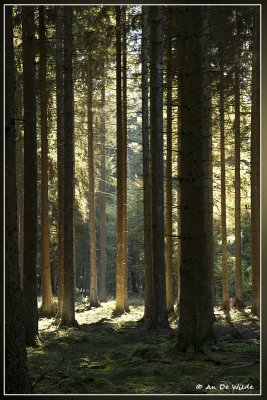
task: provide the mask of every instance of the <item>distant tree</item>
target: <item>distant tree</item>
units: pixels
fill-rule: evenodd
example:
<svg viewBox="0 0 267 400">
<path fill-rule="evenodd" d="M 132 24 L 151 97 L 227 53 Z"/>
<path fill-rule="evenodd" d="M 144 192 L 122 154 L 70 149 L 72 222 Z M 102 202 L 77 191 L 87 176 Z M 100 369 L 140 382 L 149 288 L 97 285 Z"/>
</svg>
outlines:
<svg viewBox="0 0 267 400">
<path fill-rule="evenodd" d="M 18 251 L 16 191 L 16 153 L 15 110 L 15 75 L 14 58 L 13 35 L 13 26 L 12 7 L 7 5 L 5 19 L 5 78 L 5 156 L 5 172 L 6 176 L 5 187 L 5 390 L 6 394 L 28 394 L 31 392 L 27 366 L 27 358 L 25 342 L 24 315 L 20 279 Z"/>
<path fill-rule="evenodd" d="M 251 230 L 252 252 L 252 312 L 257 316 L 260 312 L 260 160 L 261 156 L 260 147 L 260 30 L 259 7 L 255 5 L 253 12 L 253 48 L 252 77 L 252 98 L 251 121 Z"/>
<path fill-rule="evenodd" d="M 89 195 L 88 199 L 89 209 L 89 240 L 90 252 L 89 250 L 90 258 L 90 282 L 89 286 L 90 290 L 89 296 L 90 300 L 90 306 L 95 307 L 99 306 L 98 298 L 97 281 L 96 258 L 96 233 L 95 210 L 95 173 L 94 150 L 93 120 L 92 106 L 93 86 L 92 63 L 92 58 L 89 53 L 87 64 L 87 85 L 88 95 L 87 99 L 88 115 L 88 165 L 89 187 Z"/>
<path fill-rule="evenodd" d="M 23 92 L 24 114 L 24 212 L 24 249 L 23 272 L 23 293 L 24 309 L 28 311 L 24 314 L 25 324 L 26 341 L 27 345 L 35 345 L 38 334 L 37 290 L 36 278 L 37 240 L 37 147 L 36 124 L 36 92 L 35 69 L 35 48 L 34 43 L 35 37 L 34 6 L 22 7 L 22 36 L 23 58 Z"/>
<path fill-rule="evenodd" d="M 151 151 L 151 173 L 152 203 L 152 271 L 153 293 L 153 298 L 152 325 L 164 328 L 168 327 L 168 323 L 166 305 L 166 281 L 164 233 L 164 195 L 163 190 L 164 186 L 163 169 L 163 30 L 164 10 L 162 6 L 154 7 L 150 6 L 150 20 L 151 26 L 150 41 L 150 49 L 151 53 L 150 60 L 150 107 Z"/>
<path fill-rule="evenodd" d="M 208 25 L 205 7 L 185 7 L 182 19 L 181 89 L 181 227 L 181 288 L 178 344 L 181 350 L 185 350 L 191 346 L 197 351 L 201 348 L 202 344 L 209 336 L 213 336 L 213 319 L 212 294 L 210 281 L 211 277 L 210 258 L 210 224 L 209 219 L 210 209 L 209 200 L 210 158 L 210 125 L 209 114 L 205 112 L 207 108 L 204 88 L 207 82 L 204 76 L 207 72 L 204 58 L 207 50 L 206 42 L 207 38 L 205 31 Z"/>
<path fill-rule="evenodd" d="M 73 10 L 71 6 L 64 7 L 64 18 L 65 22 L 64 27 L 64 289 L 62 315 L 60 326 L 70 326 L 77 325 L 75 318 L 74 282 L 74 280 L 73 228 L 73 214 L 74 192 L 73 186 L 74 182 L 74 166 L 73 129 L 73 91 L 72 68 L 73 45 L 72 20 Z"/>
<path fill-rule="evenodd" d="M 39 85 L 40 91 L 41 128 L 41 264 L 42 272 L 41 276 L 42 296 L 42 311 L 48 315 L 52 315 L 53 309 L 51 274 L 50 254 L 49 231 L 49 214 L 48 191 L 48 146 L 47 103 L 47 85 L 46 81 L 47 77 L 47 70 L 46 65 L 47 61 L 46 40 L 45 17 L 45 10 L 43 6 L 39 6 L 39 37 L 40 59 Z"/>
</svg>

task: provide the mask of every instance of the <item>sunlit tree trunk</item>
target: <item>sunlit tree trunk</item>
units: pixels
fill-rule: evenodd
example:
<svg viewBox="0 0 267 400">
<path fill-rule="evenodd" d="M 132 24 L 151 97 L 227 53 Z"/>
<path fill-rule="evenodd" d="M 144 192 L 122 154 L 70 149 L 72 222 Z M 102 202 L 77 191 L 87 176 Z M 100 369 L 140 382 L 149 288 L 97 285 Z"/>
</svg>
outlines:
<svg viewBox="0 0 267 400">
<path fill-rule="evenodd" d="M 74 180 L 73 127 L 73 92 L 72 69 L 73 38 L 72 31 L 72 7 L 69 6 L 64 8 L 64 17 L 65 21 L 64 28 L 64 289 L 62 315 L 60 326 L 69 326 L 76 325 L 75 316 L 74 283 L 74 273 L 73 232 L 73 216 L 74 190 L 73 186 Z"/>
<path fill-rule="evenodd" d="M 172 53 L 172 8 L 168 6 L 168 11 L 167 15 L 168 21 L 167 44 L 167 149 L 166 172 L 166 245 L 165 249 L 166 257 L 165 255 L 166 263 L 166 301 L 167 313 L 169 314 L 174 311 L 173 296 L 172 263 L 172 193 L 172 89 L 172 76 L 173 72 Z"/>
<path fill-rule="evenodd" d="M 20 279 L 18 251 L 16 191 L 16 143 L 15 120 L 15 74 L 14 59 L 13 36 L 13 28 L 12 7 L 7 6 L 5 9 L 6 14 L 5 24 L 6 28 L 5 33 L 5 110 L 5 172 L 6 176 L 5 187 L 5 390 L 6 394 L 23 394 L 30 393 L 30 385 L 27 366 L 27 358 L 25 342 L 24 315 Z"/>
<path fill-rule="evenodd" d="M 151 140 L 151 171 L 152 177 L 151 181 L 152 193 L 152 261 L 153 303 L 153 326 L 168 327 L 168 323 L 166 305 L 166 278 L 165 259 L 164 228 L 164 200 L 163 153 L 163 25 L 164 13 L 162 5 L 157 7 L 150 7 L 150 16 L 151 26 L 150 45 L 151 57 L 150 80 L 151 89 L 150 96 L 150 118 Z"/>
<path fill-rule="evenodd" d="M 37 148 L 36 125 L 36 94 L 35 71 L 35 61 L 34 38 L 35 31 L 34 14 L 34 6 L 22 7 L 22 31 L 23 63 L 23 91 L 24 113 L 24 216 L 24 243 L 23 276 L 23 293 L 24 309 L 28 311 L 24 315 L 25 325 L 26 341 L 27 345 L 35 345 L 38 334 L 37 290 L 36 277 L 37 239 Z"/>
<path fill-rule="evenodd" d="M 223 58 L 223 51 L 220 47 L 220 81 L 219 85 L 220 103 L 220 141 L 221 163 L 221 228 L 222 250 L 222 261 L 221 259 L 222 267 L 222 306 L 225 311 L 229 310 L 229 299 L 228 276 L 228 265 L 227 236 L 226 213 L 226 191 L 225 168 L 225 115 L 224 110 L 225 106 L 224 95 L 225 83 L 224 79 Z"/>
<path fill-rule="evenodd" d="M 99 294 L 100 300 L 105 301 L 106 299 L 106 147 L 105 108 L 105 102 L 106 104 L 105 95 L 105 84 L 103 81 L 103 86 L 101 89 L 101 102 L 100 131 L 101 143 L 100 166 L 100 271 L 99 290 Z"/>
<path fill-rule="evenodd" d="M 213 336 L 213 319 L 212 296 L 210 280 L 211 276 L 210 259 L 210 216 L 209 193 L 210 167 L 210 119 L 207 110 L 207 102 L 205 85 L 208 84 L 205 74 L 207 74 L 205 59 L 207 50 L 205 29 L 207 29 L 208 23 L 206 15 L 208 9 L 200 7 L 186 7 L 182 19 L 182 35 L 181 78 L 181 181 L 181 286 L 179 332 L 178 336 L 180 349 L 185 350 L 191 346 L 197 351 L 201 348 L 202 344 L 208 337 Z"/>
<path fill-rule="evenodd" d="M 144 257 L 145 279 L 145 301 L 144 320 L 152 320 L 153 310 L 152 270 L 152 238 L 151 205 L 151 185 L 150 162 L 150 140 L 148 116 L 148 32 L 148 21 L 149 11 L 148 7 L 144 6 L 142 8 L 142 46 L 141 50 L 142 64 L 142 130 L 143 152 L 143 196 L 144 218 Z"/>
<path fill-rule="evenodd" d="M 253 53 L 252 76 L 252 99 L 251 122 L 251 223 L 252 257 L 252 312 L 257 316 L 260 312 L 260 243 L 261 239 L 260 232 L 260 161 L 261 157 L 260 146 L 260 31 L 259 8 L 255 6 L 253 18 Z"/>
<path fill-rule="evenodd" d="M 39 38 L 40 60 L 39 86 L 40 90 L 41 129 L 41 274 L 42 296 L 42 311 L 51 316 L 53 303 L 52 299 L 51 268 L 50 261 L 49 227 L 48 180 L 48 137 L 47 114 L 47 94 L 46 73 L 47 75 L 46 60 L 47 56 L 46 49 L 45 17 L 44 7 L 42 5 L 39 9 Z"/>
<path fill-rule="evenodd" d="M 95 211 L 95 179 L 94 156 L 93 122 L 92 103 L 93 87 L 92 64 L 92 58 L 89 54 L 87 63 L 88 95 L 87 99 L 88 115 L 88 165 L 89 187 L 89 196 L 88 200 L 89 208 L 89 240 L 90 252 L 89 250 L 90 258 L 90 280 L 89 285 L 90 291 L 89 295 L 90 301 L 90 306 L 95 307 L 99 306 L 98 298 L 97 281 L 96 258 L 96 234 Z"/>
<path fill-rule="evenodd" d="M 64 112 L 64 101 L 63 78 L 63 48 L 62 43 L 64 16 L 63 11 L 61 7 L 57 7 L 56 10 L 57 14 L 56 15 L 56 93 L 57 115 L 57 186 L 58 194 L 57 205 L 58 209 L 57 211 L 58 239 L 57 243 L 58 247 L 58 252 L 57 256 L 58 262 L 58 303 L 57 318 L 61 318 L 63 305 L 64 281 L 64 223 L 64 211 L 63 207 L 64 199 L 64 118 L 63 120 Z"/>
<path fill-rule="evenodd" d="M 243 305 L 242 273 L 241 258 L 241 187 L 240 164 L 241 141 L 240 120 L 240 33 L 241 35 L 240 28 L 240 18 L 238 10 L 236 10 L 236 30 L 237 28 L 236 37 L 236 55 L 234 77 L 234 87 L 235 109 L 235 121 L 234 125 L 235 133 L 235 261 L 236 265 L 235 300 L 235 306 L 240 307 Z"/>
</svg>

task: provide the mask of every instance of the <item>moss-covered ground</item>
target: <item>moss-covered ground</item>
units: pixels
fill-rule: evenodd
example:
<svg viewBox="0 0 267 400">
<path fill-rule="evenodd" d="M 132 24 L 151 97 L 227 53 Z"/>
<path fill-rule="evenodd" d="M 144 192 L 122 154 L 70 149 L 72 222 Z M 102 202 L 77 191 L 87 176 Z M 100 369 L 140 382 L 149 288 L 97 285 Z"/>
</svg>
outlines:
<svg viewBox="0 0 267 400">
<path fill-rule="evenodd" d="M 35 348 L 28 348 L 29 369 L 33 387 L 33 393 L 44 394 L 160 394 L 199 394 L 260 393 L 260 345 L 259 320 L 251 315 L 249 308 L 242 312 L 232 309 L 227 317 L 220 309 L 214 309 L 217 320 L 214 326 L 216 342 L 206 344 L 202 353 L 180 352 L 177 348 L 177 322 L 174 315 L 170 320 L 172 331 L 161 332 L 149 330 L 144 323 L 138 322 L 143 314 L 143 306 L 134 300 L 130 307 L 130 312 L 118 318 L 111 318 L 116 303 L 112 300 L 102 303 L 102 307 L 90 309 L 82 301 L 76 305 L 76 316 L 80 327 L 58 330 L 55 319 L 40 318 L 39 329 L 43 342 L 42 346 Z"/>
</svg>

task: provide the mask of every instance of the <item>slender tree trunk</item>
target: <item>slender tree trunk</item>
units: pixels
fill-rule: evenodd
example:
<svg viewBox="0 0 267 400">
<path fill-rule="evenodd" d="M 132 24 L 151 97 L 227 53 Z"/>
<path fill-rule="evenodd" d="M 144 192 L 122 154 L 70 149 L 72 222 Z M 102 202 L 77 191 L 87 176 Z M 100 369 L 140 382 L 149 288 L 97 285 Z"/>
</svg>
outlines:
<svg viewBox="0 0 267 400">
<path fill-rule="evenodd" d="M 27 345 L 35 345 L 38 334 L 37 290 L 36 277 L 37 238 L 37 148 L 36 125 L 36 95 L 35 72 L 35 61 L 34 38 L 35 27 L 34 20 L 34 6 L 22 7 L 22 19 L 23 73 L 23 89 L 24 111 L 24 214 L 24 230 L 23 293 L 24 309 L 28 311 L 25 314 L 25 325 L 26 341 Z"/>
<path fill-rule="evenodd" d="M 149 8 L 145 6 L 142 9 L 142 89 L 142 129 L 143 151 L 143 193 L 144 215 L 144 253 L 145 275 L 145 301 L 144 320 L 153 320 L 153 306 L 154 300 L 153 300 L 152 277 L 152 232 L 151 209 L 151 185 L 150 162 L 150 140 L 148 116 L 148 22 Z"/>
<path fill-rule="evenodd" d="M 125 256 L 126 252 L 124 243 L 125 235 L 124 231 L 125 227 L 125 205 L 124 203 L 126 199 L 124 191 L 126 187 L 124 181 L 126 177 L 125 172 L 126 170 L 124 165 L 127 157 L 124 153 L 127 148 L 125 145 L 125 129 L 123 129 L 123 112 L 122 101 L 121 58 L 122 51 L 121 47 L 121 7 L 117 6 L 116 9 L 116 91 L 117 113 L 117 261 L 116 284 L 116 308 L 113 315 L 119 315 L 128 310 L 125 306 L 126 305 L 127 287 L 126 288 L 127 266 Z"/>
<path fill-rule="evenodd" d="M 101 140 L 100 171 L 100 271 L 99 294 L 100 300 L 105 301 L 106 299 L 106 145 L 105 122 L 105 84 L 103 81 L 103 86 L 101 90 L 101 113 L 100 132 Z"/>
<path fill-rule="evenodd" d="M 64 118 L 64 103 L 63 80 L 63 51 L 62 40 L 63 32 L 62 28 L 64 20 L 64 16 L 62 8 L 58 6 L 57 10 L 56 21 L 56 92 L 57 114 L 57 183 L 58 197 L 57 201 L 58 213 L 57 217 L 58 221 L 58 289 L 58 303 L 57 318 L 61 318 L 63 306 L 64 282 L 64 214 L 64 210 L 63 206 L 64 200 Z"/>
<path fill-rule="evenodd" d="M 165 257 L 164 230 L 164 195 L 163 191 L 164 187 L 163 166 L 163 24 L 164 14 L 162 5 L 157 7 L 150 7 L 151 29 L 150 45 L 151 53 L 150 86 L 151 84 L 150 107 L 151 147 L 151 166 L 152 178 L 151 182 L 152 192 L 152 247 L 153 259 L 152 263 L 153 283 L 153 297 L 154 301 L 153 306 L 153 326 L 168 327 L 168 323 L 166 305 L 166 280 Z"/>
<path fill-rule="evenodd" d="M 15 120 L 15 74 L 14 59 L 13 36 L 13 28 L 12 7 L 6 7 L 5 34 L 5 96 L 5 171 L 6 175 L 5 200 L 5 388 L 6 394 L 23 394 L 30 393 L 30 385 L 27 366 L 27 356 L 26 352 L 23 307 L 20 279 L 18 251 L 16 191 L 16 143 Z"/>
<path fill-rule="evenodd" d="M 92 62 L 92 57 L 88 55 L 88 63 L 87 67 L 88 75 L 88 99 L 87 97 L 88 107 L 88 165 L 89 187 L 89 197 L 88 201 L 89 207 L 89 234 L 90 252 L 89 250 L 90 258 L 90 281 L 89 285 L 90 289 L 90 306 L 95 307 L 99 306 L 98 298 L 97 283 L 96 256 L 96 234 L 95 211 L 95 183 L 94 178 L 95 174 L 94 169 L 94 151 L 93 128 L 92 99 L 93 89 Z"/>
<path fill-rule="evenodd" d="M 253 53 L 252 76 L 252 94 L 251 127 L 251 227 L 252 249 L 252 312 L 257 316 L 260 312 L 260 245 L 261 241 L 260 228 L 260 161 L 261 157 L 260 146 L 260 69 L 260 29 L 259 8 L 255 6 L 253 20 Z"/>
<path fill-rule="evenodd" d="M 166 255 L 165 257 L 166 261 L 166 301 L 167 313 L 169 314 L 174 312 L 173 295 L 172 266 L 172 76 L 173 72 L 172 69 L 172 28 L 172 8 L 168 6 L 168 22 L 167 45 L 167 145 L 166 178 L 166 249 L 165 247 Z"/>
<path fill-rule="evenodd" d="M 238 11 L 236 11 L 236 29 L 237 27 L 236 37 L 237 43 L 236 48 L 235 77 L 235 82 L 234 80 L 235 88 L 234 87 L 235 93 L 234 92 L 235 101 L 235 144 L 235 253 L 236 273 L 235 304 L 238 308 L 243 306 L 242 274 L 241 257 L 241 188 L 240 165 L 240 153 L 241 149 L 240 124 L 240 64 L 240 24 Z"/>
<path fill-rule="evenodd" d="M 185 350 L 192 345 L 197 352 L 208 336 L 213 336 L 213 312 L 211 287 L 210 280 L 211 276 L 210 261 L 210 216 L 209 193 L 210 167 L 210 124 L 204 86 L 207 82 L 203 74 L 207 74 L 205 59 L 207 48 L 205 31 L 207 27 L 206 8 L 198 7 L 186 7 L 182 20 L 183 26 L 183 53 L 181 57 L 181 71 L 182 75 L 181 86 L 181 130 L 182 134 L 181 139 L 181 291 L 179 329 L 179 346 L 181 350 Z"/>
<path fill-rule="evenodd" d="M 40 98 L 41 120 L 41 268 L 42 300 L 42 311 L 51 316 L 53 303 L 52 298 L 51 272 L 50 257 L 49 232 L 49 215 L 48 192 L 48 137 L 47 114 L 47 94 L 46 73 L 47 75 L 46 60 L 47 56 L 46 51 L 45 17 L 44 6 L 39 6 L 39 34 L 40 56 L 40 71 L 39 76 Z"/>
<path fill-rule="evenodd" d="M 225 105 L 224 98 L 224 79 L 223 60 L 222 47 L 220 50 L 220 109 L 220 136 L 221 158 L 221 227 L 222 249 L 222 306 L 224 310 L 228 311 L 230 307 L 229 306 L 229 299 L 228 276 L 228 265 L 227 236 L 226 213 L 226 191 L 225 168 L 225 126 L 224 109 Z"/>
<path fill-rule="evenodd" d="M 72 37 L 72 6 L 64 7 L 65 26 L 64 24 L 64 113 L 64 287 L 63 302 L 62 317 L 60 326 L 70 326 L 77 325 L 75 318 L 74 280 L 73 228 L 73 214 L 74 190 L 73 185 L 74 179 L 73 128 L 73 92 L 72 69 L 73 35 Z"/>
</svg>

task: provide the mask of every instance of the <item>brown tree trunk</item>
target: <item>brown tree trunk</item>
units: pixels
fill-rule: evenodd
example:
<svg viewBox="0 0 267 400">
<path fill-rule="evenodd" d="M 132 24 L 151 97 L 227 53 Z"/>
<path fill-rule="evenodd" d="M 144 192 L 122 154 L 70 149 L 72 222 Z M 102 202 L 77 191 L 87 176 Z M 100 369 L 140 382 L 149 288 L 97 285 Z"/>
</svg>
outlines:
<svg viewBox="0 0 267 400">
<path fill-rule="evenodd" d="M 34 7 L 28 6 L 22 8 L 22 19 L 23 73 L 23 90 L 24 112 L 24 209 L 24 238 L 23 281 L 23 293 L 24 309 L 28 311 L 25 314 L 25 325 L 26 341 L 27 345 L 35 345 L 38 334 L 37 290 L 36 277 L 37 238 L 37 148 L 36 125 L 36 95 L 35 72 L 35 61 L 34 38 L 35 27 L 34 20 Z"/>
<path fill-rule="evenodd" d="M 105 84 L 103 81 L 103 86 L 101 90 L 101 119 L 100 126 L 101 144 L 100 167 L 100 269 L 99 292 L 99 296 L 101 301 L 106 301 L 106 149 L 105 116 Z"/>
<path fill-rule="evenodd" d="M 234 83 L 235 85 L 234 92 L 235 102 L 235 173 L 235 251 L 236 275 L 235 302 L 235 306 L 240 307 L 244 306 L 243 305 L 242 272 L 241 259 L 241 188 L 240 165 L 241 138 L 240 135 L 240 87 L 240 39 L 240 17 L 237 10 L 236 13 L 236 30 L 237 28 L 236 37 L 237 42 L 236 47 L 236 52 L 235 73 L 234 71 L 235 79 Z"/>
<path fill-rule="evenodd" d="M 89 236 L 90 252 L 89 250 L 90 258 L 90 280 L 89 284 L 90 292 L 89 296 L 90 300 L 90 306 L 95 307 L 99 306 L 98 298 L 97 283 L 96 256 L 96 234 L 95 211 L 95 183 L 94 176 L 95 178 L 94 165 L 94 151 L 93 128 L 92 99 L 93 91 L 92 61 L 92 57 L 88 56 L 87 74 L 88 82 L 88 96 L 87 100 L 88 112 L 88 165 L 89 187 L 89 196 L 88 200 L 89 208 Z"/>
<path fill-rule="evenodd" d="M 168 6 L 168 12 L 167 16 L 168 20 L 167 47 L 167 149 L 166 172 L 166 245 L 165 249 L 166 257 L 165 255 L 166 263 L 166 301 L 167 313 L 170 314 L 174 312 L 173 295 L 172 266 L 172 79 L 173 69 L 172 62 L 172 8 Z"/>
<path fill-rule="evenodd" d="M 200 7 L 186 7 L 182 17 L 183 31 L 182 43 L 183 53 L 181 57 L 181 140 L 181 282 L 180 314 L 179 323 L 179 346 L 181 350 L 185 350 L 192 345 L 196 351 L 200 349 L 204 341 L 209 337 L 213 336 L 213 322 L 214 318 L 212 304 L 210 256 L 210 207 L 209 202 L 210 158 L 210 121 L 208 112 L 202 111 L 207 109 L 207 100 L 203 83 L 207 84 L 205 74 L 207 74 L 205 58 L 207 49 L 205 30 L 209 24 L 206 17 L 207 9 Z"/>
<path fill-rule="evenodd" d="M 64 17 L 65 21 L 64 28 L 64 111 L 64 287 L 63 302 L 62 317 L 60 326 L 73 326 L 77 325 L 75 318 L 74 280 L 74 264 L 73 241 L 73 214 L 74 190 L 73 186 L 74 180 L 74 163 L 73 140 L 73 92 L 72 69 L 73 36 L 72 33 L 72 6 L 64 7 Z"/>
<path fill-rule="evenodd" d="M 150 99 L 150 117 L 151 139 L 151 169 L 152 177 L 151 181 L 152 193 L 152 250 L 153 254 L 152 259 L 153 301 L 153 325 L 165 328 L 169 326 L 168 323 L 166 305 L 166 278 L 165 259 L 164 228 L 164 200 L 163 153 L 163 25 L 164 13 L 162 5 L 157 7 L 150 7 L 151 34 L 150 39 L 151 58 L 150 79 L 151 90 Z"/>
<path fill-rule="evenodd" d="M 40 95 L 41 125 L 41 275 L 42 297 L 42 311 L 48 315 L 51 315 L 53 311 L 52 308 L 53 304 L 52 297 L 51 270 L 50 259 L 49 230 L 49 215 L 48 192 L 48 137 L 47 114 L 47 94 L 46 73 L 47 75 L 46 60 L 47 56 L 46 51 L 45 15 L 44 8 L 42 5 L 39 9 L 39 31 L 40 65 L 39 81 Z"/>
<path fill-rule="evenodd" d="M 6 16 L 5 23 L 6 28 L 5 33 L 5 96 L 5 172 L 6 176 L 5 187 L 5 390 L 6 394 L 23 394 L 30 393 L 30 384 L 28 375 L 26 347 L 25 345 L 24 314 L 20 281 L 18 250 L 16 192 L 16 143 L 15 120 L 15 74 L 14 59 L 13 36 L 13 28 L 12 7 L 5 7 Z"/>
<path fill-rule="evenodd" d="M 251 122 L 251 219 L 252 261 L 252 312 L 257 316 L 260 312 L 260 244 L 261 240 L 260 229 L 260 161 L 261 157 L 260 144 L 260 67 L 260 31 L 259 8 L 255 6 L 253 20 L 253 53 L 252 76 L 252 99 Z"/>
<path fill-rule="evenodd" d="M 58 6 L 57 10 L 56 21 L 56 92 L 57 114 L 57 182 L 58 198 L 57 202 L 58 212 L 57 218 L 58 228 L 58 292 L 58 303 L 57 318 L 61 318 L 63 306 L 64 282 L 64 210 L 63 206 L 64 200 L 64 118 L 64 102 L 63 79 L 63 49 L 61 37 L 63 33 L 62 27 L 64 22 L 64 16 L 62 8 Z"/>
<path fill-rule="evenodd" d="M 144 257 L 145 279 L 145 301 L 144 320 L 153 320 L 153 306 L 154 300 L 153 300 L 152 277 L 152 237 L 151 204 L 152 201 L 151 196 L 151 182 L 150 159 L 150 138 L 148 116 L 148 22 L 149 8 L 145 6 L 142 9 L 142 89 L 142 130 L 143 152 L 143 193 L 144 215 Z"/>
<path fill-rule="evenodd" d="M 226 213 L 226 191 L 225 168 L 225 126 L 224 109 L 225 105 L 224 98 L 224 78 L 223 59 L 222 48 L 220 48 L 220 89 L 220 136 L 221 158 L 221 227 L 222 249 L 222 306 L 224 310 L 228 311 L 230 307 L 229 304 L 228 272 L 228 265 L 227 236 Z"/>
</svg>

